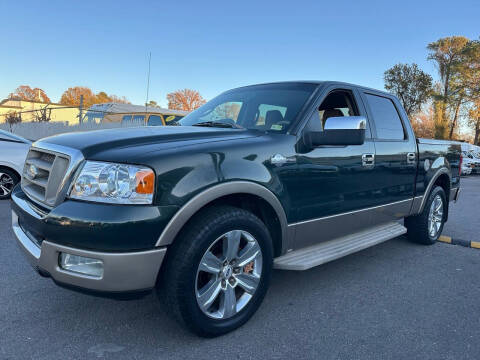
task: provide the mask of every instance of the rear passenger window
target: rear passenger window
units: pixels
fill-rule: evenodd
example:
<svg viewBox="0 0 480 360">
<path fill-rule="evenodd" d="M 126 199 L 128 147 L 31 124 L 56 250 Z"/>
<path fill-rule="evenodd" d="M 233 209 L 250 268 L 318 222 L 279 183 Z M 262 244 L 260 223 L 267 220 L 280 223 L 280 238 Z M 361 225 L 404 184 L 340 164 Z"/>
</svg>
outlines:
<svg viewBox="0 0 480 360">
<path fill-rule="evenodd" d="M 390 99 L 383 97 L 370 94 L 365 94 L 372 113 L 377 133 L 377 138 L 389 140 L 405 140 L 405 135 L 401 120 L 397 111 L 393 103 Z"/>
<path fill-rule="evenodd" d="M 161 117 L 158 115 L 150 115 L 148 119 L 148 126 L 162 126 L 163 124 Z"/>
</svg>

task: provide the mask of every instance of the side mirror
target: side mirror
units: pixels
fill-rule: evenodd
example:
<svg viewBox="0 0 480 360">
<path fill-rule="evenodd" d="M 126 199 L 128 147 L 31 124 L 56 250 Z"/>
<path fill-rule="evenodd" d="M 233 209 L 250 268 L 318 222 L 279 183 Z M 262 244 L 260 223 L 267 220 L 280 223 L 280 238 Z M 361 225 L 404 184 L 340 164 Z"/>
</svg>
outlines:
<svg viewBox="0 0 480 360">
<path fill-rule="evenodd" d="M 331 117 L 326 120 L 323 131 L 308 131 L 305 135 L 305 143 L 311 148 L 318 146 L 325 145 L 361 145 L 365 142 L 366 121 L 365 117 L 359 116 L 347 116 L 345 117 Z"/>
</svg>

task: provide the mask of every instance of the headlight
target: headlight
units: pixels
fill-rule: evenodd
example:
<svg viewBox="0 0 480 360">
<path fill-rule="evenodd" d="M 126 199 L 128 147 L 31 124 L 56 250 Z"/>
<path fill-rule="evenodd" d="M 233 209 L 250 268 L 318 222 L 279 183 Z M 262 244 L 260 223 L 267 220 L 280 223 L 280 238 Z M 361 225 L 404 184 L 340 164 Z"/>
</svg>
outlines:
<svg viewBox="0 0 480 360">
<path fill-rule="evenodd" d="M 153 198 L 155 177 L 153 172 L 150 168 L 131 165 L 91 161 L 87 161 L 76 178 L 72 187 L 69 198 L 98 202 L 124 204 L 151 204 Z"/>
</svg>

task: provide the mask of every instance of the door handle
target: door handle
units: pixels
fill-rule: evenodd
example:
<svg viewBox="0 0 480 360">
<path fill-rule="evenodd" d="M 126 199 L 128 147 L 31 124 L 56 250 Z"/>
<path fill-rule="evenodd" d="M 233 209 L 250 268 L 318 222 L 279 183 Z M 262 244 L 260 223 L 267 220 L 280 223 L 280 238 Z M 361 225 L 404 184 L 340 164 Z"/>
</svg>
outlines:
<svg viewBox="0 0 480 360">
<path fill-rule="evenodd" d="M 375 155 L 371 153 L 365 153 L 367 154 L 362 154 L 362 166 L 367 167 L 373 167 L 375 164 Z"/>
<path fill-rule="evenodd" d="M 415 164 L 416 162 L 416 153 L 409 152 L 411 153 L 407 153 L 407 164 Z"/>
</svg>

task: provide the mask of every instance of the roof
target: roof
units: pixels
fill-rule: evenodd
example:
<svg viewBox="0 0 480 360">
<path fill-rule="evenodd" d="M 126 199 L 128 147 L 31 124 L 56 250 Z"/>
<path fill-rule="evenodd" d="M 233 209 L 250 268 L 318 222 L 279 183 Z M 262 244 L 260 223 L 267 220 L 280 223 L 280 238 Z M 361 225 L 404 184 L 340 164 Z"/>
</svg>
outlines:
<svg viewBox="0 0 480 360">
<path fill-rule="evenodd" d="M 299 80 L 295 81 L 284 81 L 265 83 L 255 84 L 244 86 L 238 88 L 246 88 L 252 86 L 272 85 L 277 84 L 310 84 L 328 86 L 330 85 L 339 86 L 345 85 L 363 89 L 364 90 L 381 93 L 390 95 L 394 95 L 383 90 L 371 88 L 356 84 L 337 81 L 332 81 L 328 80 L 324 81 L 316 80 Z"/>
<path fill-rule="evenodd" d="M 9 101 L 22 102 L 35 103 L 49 105 L 57 105 L 61 106 L 63 104 L 51 102 L 45 102 L 33 100 L 29 100 L 17 98 L 7 98 L 0 101 L 0 105 L 2 105 L 7 102 Z"/>
<path fill-rule="evenodd" d="M 190 112 L 185 111 L 175 110 L 156 107 L 137 105 L 128 104 L 120 103 L 104 103 L 102 104 L 95 104 L 89 107 L 87 111 L 109 112 L 112 113 L 158 113 L 165 114 L 177 115 L 184 116 Z"/>
</svg>

